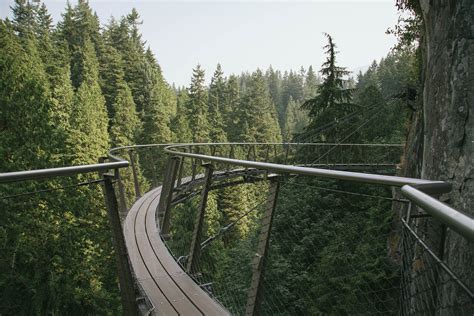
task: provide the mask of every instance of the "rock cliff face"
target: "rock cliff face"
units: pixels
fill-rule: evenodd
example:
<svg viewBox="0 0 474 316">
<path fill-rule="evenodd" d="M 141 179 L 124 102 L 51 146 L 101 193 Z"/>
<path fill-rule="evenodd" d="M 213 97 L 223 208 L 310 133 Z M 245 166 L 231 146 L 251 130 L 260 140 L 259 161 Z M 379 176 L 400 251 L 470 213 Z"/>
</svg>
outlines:
<svg viewBox="0 0 474 316">
<path fill-rule="evenodd" d="M 405 174 L 409 176 L 444 180 L 453 184 L 453 191 L 440 198 L 458 210 L 474 216 L 474 53 L 474 0 L 420 0 L 424 24 L 422 49 L 423 59 L 423 112 L 414 114 L 406 150 Z M 442 255 L 447 263 L 470 288 L 474 289 L 474 246 L 455 233 L 448 230 Z M 458 288 L 446 284 L 441 286 L 440 304 L 445 307 L 459 295 Z M 453 311 L 446 310 L 440 314 L 452 314 Z"/>
</svg>

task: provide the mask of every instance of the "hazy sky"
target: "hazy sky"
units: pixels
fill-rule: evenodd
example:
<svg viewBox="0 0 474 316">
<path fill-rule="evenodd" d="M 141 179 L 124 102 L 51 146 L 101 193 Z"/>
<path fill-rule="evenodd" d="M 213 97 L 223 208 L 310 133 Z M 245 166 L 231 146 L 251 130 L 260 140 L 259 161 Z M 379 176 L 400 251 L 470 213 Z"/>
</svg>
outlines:
<svg viewBox="0 0 474 316">
<path fill-rule="evenodd" d="M 152 49 L 161 65 L 166 79 L 179 85 L 188 85 L 193 67 L 199 62 L 206 71 L 208 81 L 219 61 L 226 74 L 254 70 L 259 67 L 265 70 L 270 64 L 276 69 L 284 70 L 306 68 L 311 64 L 318 70 L 323 60 L 322 46 L 326 45 L 322 33 L 326 32 L 332 35 L 340 52 L 338 58 L 339 64 L 352 70 L 370 64 L 372 60 L 379 59 L 387 54 L 395 42 L 394 36 L 384 34 L 386 29 L 396 24 L 397 16 L 395 0 L 349 1 L 205 1 L 99 0 L 90 0 L 90 5 L 98 14 L 103 24 L 112 16 L 118 17 L 128 13 L 133 7 L 137 9 L 143 21 L 141 28 L 143 38 Z M 66 0 L 46 0 L 45 2 L 56 23 L 59 20 L 66 4 Z M 0 0 L 0 17 L 9 16 L 13 0 Z"/>
</svg>

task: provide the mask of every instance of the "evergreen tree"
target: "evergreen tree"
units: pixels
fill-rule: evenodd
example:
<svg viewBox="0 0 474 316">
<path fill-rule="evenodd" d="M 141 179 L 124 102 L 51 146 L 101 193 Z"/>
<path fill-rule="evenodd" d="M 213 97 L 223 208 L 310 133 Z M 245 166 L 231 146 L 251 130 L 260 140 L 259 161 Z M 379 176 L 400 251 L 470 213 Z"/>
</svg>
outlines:
<svg viewBox="0 0 474 316">
<path fill-rule="evenodd" d="M 67 43 L 68 48 L 71 59 L 71 78 L 74 88 L 78 89 L 84 79 L 84 73 L 88 71 L 83 68 L 87 67 L 84 63 L 83 55 L 82 51 L 88 41 L 92 44 L 90 48 L 95 56 L 98 51 L 101 51 L 101 41 L 99 23 L 97 15 L 93 13 L 87 1 L 85 0 L 79 0 L 77 6 L 72 8 L 69 3 L 67 4 L 66 11 L 63 15 L 63 20 L 58 24 L 59 38 Z"/>
<path fill-rule="evenodd" d="M 28 0 L 14 0 L 14 7 L 11 7 L 13 15 L 13 28 L 18 36 L 20 40 L 30 39 L 34 38 L 37 22 L 35 17 L 36 5 Z"/>
<path fill-rule="evenodd" d="M 24 49 L 13 32 L 13 28 L 8 22 L 0 21 L 0 39 L 1 43 L 0 66 L 0 73 L 2 77 L 0 82 L 1 126 L 0 148 L 2 156 L 2 170 L 7 171 L 41 168 L 47 165 L 49 150 L 49 137 L 50 129 L 48 124 L 51 105 L 48 81 L 38 54 L 28 54 L 36 49 L 33 42 L 29 41 L 29 49 Z"/>
<path fill-rule="evenodd" d="M 192 142 L 192 135 L 189 127 L 187 111 L 188 97 L 187 91 L 184 89 L 177 91 L 177 111 L 176 115 L 172 120 L 172 129 L 174 136 L 174 141 L 180 143 L 185 143 Z"/>
<path fill-rule="evenodd" d="M 241 102 L 242 120 L 240 124 L 241 128 L 241 133 L 240 137 L 242 140 L 256 142 L 279 142 L 281 139 L 281 134 L 278 122 L 278 119 L 275 107 L 270 98 L 267 84 L 261 71 L 258 70 L 253 73 L 246 92 Z"/>
<path fill-rule="evenodd" d="M 276 71 L 270 66 L 266 73 L 266 79 L 268 83 L 268 87 L 272 101 L 275 105 L 275 106 L 278 112 L 279 111 L 284 107 L 282 97 L 282 80 L 280 71 Z"/>
<path fill-rule="evenodd" d="M 349 113 L 354 107 L 351 101 L 352 90 L 348 89 L 344 89 L 344 81 L 342 77 L 350 73 L 344 68 L 336 65 L 336 47 L 331 36 L 325 33 L 328 43 L 324 48 L 326 49 L 327 59 L 322 65 L 321 73 L 324 78 L 318 90 L 318 95 L 311 99 L 303 103 L 302 108 L 308 111 L 310 122 L 306 129 L 308 131 L 314 130 L 324 124 L 337 120 L 337 118 Z M 336 128 L 331 135 L 321 135 L 322 140 L 327 140 L 327 137 L 333 138 L 341 136 Z"/>
<path fill-rule="evenodd" d="M 292 99 L 291 96 L 288 105 L 286 109 L 284 126 L 283 129 L 283 142 L 291 142 L 294 135 L 302 132 L 308 123 L 307 114 L 303 109 L 302 111 L 300 104 Z"/>
<path fill-rule="evenodd" d="M 187 106 L 188 110 L 188 120 L 192 135 L 193 142 L 198 143 L 204 143 L 209 141 L 209 136 L 210 128 L 207 116 L 207 92 L 204 83 L 204 70 L 202 70 L 199 64 L 193 70 L 193 74 L 190 87 L 188 91 L 189 97 Z"/>
<path fill-rule="evenodd" d="M 241 112 L 239 108 L 240 102 L 240 98 L 239 83 L 238 78 L 234 75 L 230 75 L 225 85 L 224 100 L 224 105 L 222 109 L 224 122 L 225 127 L 228 141 L 233 142 L 239 141 L 239 136 L 241 131 L 239 129 L 239 122 L 244 118 L 240 117 Z"/>
<path fill-rule="evenodd" d="M 96 163 L 98 158 L 108 151 L 108 136 L 107 129 L 108 125 L 105 101 L 99 85 L 99 75 L 97 58 L 95 54 L 95 50 L 91 41 L 86 40 L 80 50 L 74 53 L 82 60 L 82 79 L 74 98 L 74 105 L 71 117 L 71 124 L 74 128 L 75 149 L 76 157 L 73 162 L 76 164 Z"/>
<path fill-rule="evenodd" d="M 215 72 L 211 80 L 208 97 L 208 119 L 210 126 L 210 132 L 209 136 L 211 142 L 221 143 L 227 141 L 227 136 L 224 130 L 224 121 L 223 117 L 225 96 L 225 82 L 223 76 L 223 72 L 219 63 Z"/>
<path fill-rule="evenodd" d="M 304 85 L 304 100 L 310 99 L 315 97 L 320 81 L 313 69 L 314 68 L 310 65 L 306 74 Z"/>
</svg>

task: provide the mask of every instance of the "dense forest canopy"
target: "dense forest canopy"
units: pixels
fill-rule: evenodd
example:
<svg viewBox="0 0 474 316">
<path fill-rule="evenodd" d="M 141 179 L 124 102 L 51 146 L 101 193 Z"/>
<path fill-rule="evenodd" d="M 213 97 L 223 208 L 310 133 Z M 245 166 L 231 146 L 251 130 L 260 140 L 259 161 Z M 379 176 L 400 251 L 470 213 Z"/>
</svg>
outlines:
<svg viewBox="0 0 474 316">
<path fill-rule="evenodd" d="M 79 0 L 76 5 L 68 4 L 59 23 L 54 25 L 45 5 L 40 1 L 16 0 L 12 8 L 13 18 L 0 20 L 0 166 L 1 172 L 80 164 L 93 164 L 112 147 L 136 144 L 183 142 L 318 142 L 401 143 L 405 140 L 410 117 L 416 108 L 419 59 L 414 45 L 400 45 L 353 79 L 345 68 L 337 64 L 336 38 L 327 35 L 327 43 L 322 43 L 327 58 L 319 71 L 312 66 L 283 72 L 272 67 L 239 74 L 225 74 L 225 66 L 217 63 L 209 85 L 205 84 L 203 69 L 198 64 L 192 71 L 189 87 L 173 87 L 164 79 L 158 60 L 140 34 L 140 17 L 136 9 L 103 25 L 86 0 Z M 2 217 L 0 225 L 0 314 L 119 314 L 120 308 L 112 245 L 100 187 L 91 183 L 93 177 L 80 176 L 69 179 L 40 181 L 0 186 Z M 387 300 L 392 294 L 397 271 L 384 262 L 386 238 L 363 238 L 355 245 L 360 231 L 351 223 L 362 222 L 360 229 L 368 234 L 387 236 L 392 219 L 391 204 L 384 202 L 369 207 L 363 198 L 352 203 L 337 195 L 307 188 L 324 185 L 334 190 L 344 189 L 345 184 L 302 179 L 305 189 L 290 185 L 283 190 L 276 220 L 268 279 L 270 284 L 280 283 L 275 289 L 287 302 L 280 314 L 350 313 L 365 297 L 364 286 L 387 288 L 382 294 Z M 218 190 L 209 196 L 207 226 L 209 234 L 244 213 L 264 190 L 264 186 L 241 185 L 234 188 Z M 231 238 L 221 240 L 214 250 L 222 267 L 249 254 L 248 246 L 231 244 L 232 238 L 247 238 L 251 245 L 256 235 L 256 227 L 249 218 L 237 226 Z M 324 273 L 338 273 L 351 267 L 342 257 L 344 249 L 337 249 L 341 244 L 348 248 L 354 247 L 353 258 L 360 266 L 368 267 L 368 272 L 359 278 L 343 274 L 331 282 L 331 288 L 318 287 L 324 280 Z M 315 212 L 320 215 L 312 227 L 298 226 L 295 238 L 308 240 L 297 247 L 291 257 L 286 256 L 288 238 L 282 228 L 287 222 L 304 223 L 315 216 Z M 299 277 L 300 286 L 310 289 L 312 300 L 307 296 L 299 299 L 287 294 L 295 286 L 289 282 L 309 260 L 313 263 L 307 272 Z M 139 174 L 142 187 L 147 188 L 151 182 L 145 156 Z M 390 196 L 389 190 L 359 187 L 357 193 Z M 44 189 L 57 190 L 55 194 L 37 194 L 18 199 L 7 197 Z M 327 222 L 338 222 L 338 230 L 347 234 L 323 234 Z M 324 293 L 339 293 L 346 303 L 331 309 L 335 302 Z M 220 269 L 206 272 L 216 275 L 219 283 L 229 282 Z M 294 196 L 299 196 L 298 213 L 293 211 Z M 132 183 L 125 183 L 127 195 L 132 196 Z M 396 29 L 396 33 L 406 39 L 405 30 Z M 179 207 L 195 210 L 196 203 Z M 390 300 L 387 310 L 394 310 L 396 304 Z M 87 185 L 60 189 L 79 182 Z M 348 285 L 360 286 L 355 291 L 346 290 Z M 321 252 L 308 254 L 316 245 Z M 336 272 L 336 262 L 344 262 Z"/>
</svg>

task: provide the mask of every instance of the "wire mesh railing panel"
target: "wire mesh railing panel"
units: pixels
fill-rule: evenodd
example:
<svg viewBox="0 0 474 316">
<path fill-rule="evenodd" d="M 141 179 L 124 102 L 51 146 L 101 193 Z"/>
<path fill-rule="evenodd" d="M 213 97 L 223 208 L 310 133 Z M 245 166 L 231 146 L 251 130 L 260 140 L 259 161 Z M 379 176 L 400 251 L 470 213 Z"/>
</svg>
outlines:
<svg viewBox="0 0 474 316">
<path fill-rule="evenodd" d="M 254 202 L 266 197 L 259 192 L 266 192 L 266 184 L 261 183 L 256 185 L 246 184 L 235 185 L 230 188 L 217 189 L 209 193 L 204 219 L 204 225 L 200 234 L 201 246 L 199 255 L 193 269 L 188 270 L 188 264 L 199 205 L 199 195 L 195 195 L 184 202 L 176 205 L 171 211 L 171 230 L 166 242 L 168 248 L 182 268 L 189 271 L 190 275 L 203 290 L 226 307 L 232 314 L 239 315 L 244 314 L 248 290 L 252 273 L 251 262 L 254 256 L 259 226 L 260 208 Z M 245 213 L 252 209 L 252 213 Z"/>
<path fill-rule="evenodd" d="M 390 193 L 373 187 L 374 197 L 367 198 L 367 194 L 359 196 L 357 192 L 350 192 L 344 184 L 331 181 L 323 181 L 302 177 L 282 185 L 279 201 L 275 216 L 268 258 L 266 262 L 261 314 L 266 315 L 357 314 L 396 314 L 399 289 L 399 270 L 392 258 L 388 257 L 386 246 L 391 227 L 392 216 L 390 201 L 377 198 L 384 197 L 390 198 Z M 363 189 L 359 187 L 359 191 L 367 193 L 368 188 Z"/>
<path fill-rule="evenodd" d="M 473 262 L 469 262 L 474 256 L 474 244 L 456 233 L 447 229 L 445 225 L 428 215 L 421 209 L 413 208 L 409 217 L 402 220 L 402 260 L 401 299 L 400 303 L 402 314 L 407 315 L 472 315 L 474 311 L 474 277 L 471 269 Z"/>
</svg>

